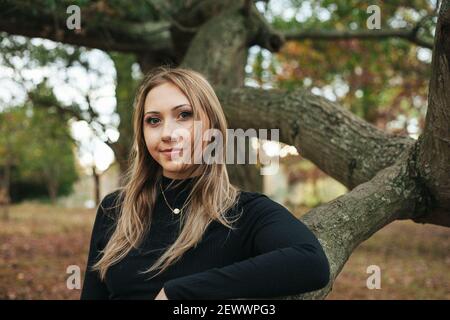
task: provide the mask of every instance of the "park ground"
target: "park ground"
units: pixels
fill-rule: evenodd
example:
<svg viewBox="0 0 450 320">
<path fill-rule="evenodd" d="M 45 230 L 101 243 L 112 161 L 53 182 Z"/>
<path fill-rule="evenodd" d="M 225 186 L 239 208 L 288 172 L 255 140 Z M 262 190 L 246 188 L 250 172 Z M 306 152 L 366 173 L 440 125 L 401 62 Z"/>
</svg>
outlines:
<svg viewBox="0 0 450 320">
<path fill-rule="evenodd" d="M 75 264 L 84 272 L 91 230 L 95 215 L 95 209 L 70 209 L 38 203 L 25 202 L 11 207 L 8 221 L 0 221 L 0 299 L 79 299 L 80 289 L 69 290 L 66 285 L 67 267 Z M 333 289 L 327 299 L 450 299 L 450 229 L 432 225 L 415 224 L 411 221 L 396 221 L 382 229 L 356 249 L 335 282 Z M 367 289 L 366 280 L 372 274 L 366 273 L 369 265 L 379 266 L 381 273 L 381 289 Z"/>
</svg>

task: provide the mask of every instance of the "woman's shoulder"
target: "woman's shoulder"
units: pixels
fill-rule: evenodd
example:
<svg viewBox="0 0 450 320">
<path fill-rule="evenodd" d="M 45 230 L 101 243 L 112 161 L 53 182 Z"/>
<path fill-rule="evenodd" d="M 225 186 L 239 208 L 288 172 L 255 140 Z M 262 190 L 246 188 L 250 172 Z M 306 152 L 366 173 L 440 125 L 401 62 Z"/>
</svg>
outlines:
<svg viewBox="0 0 450 320">
<path fill-rule="evenodd" d="M 287 214 L 292 215 L 288 209 L 265 194 L 260 192 L 245 191 L 241 191 L 239 197 L 238 201 L 239 205 L 243 210 L 243 214 L 252 218 L 261 218 L 265 216 L 277 214 Z"/>
<path fill-rule="evenodd" d="M 264 193 L 258 192 L 249 191 L 241 190 L 239 193 L 237 201 L 241 206 L 246 206 L 251 203 L 258 202 L 263 202 L 271 199 L 266 195 Z"/>
<path fill-rule="evenodd" d="M 281 206 L 283 206 L 282 205 L 272 199 L 267 195 L 263 193 L 260 192 L 248 191 L 243 190 L 239 192 L 238 203 L 242 206 L 248 207 L 252 207 L 256 205 L 261 206 L 259 205 Z"/>
<path fill-rule="evenodd" d="M 121 189 L 117 189 L 113 191 L 104 196 L 99 205 L 99 208 L 98 213 L 104 216 L 104 218 L 108 218 L 108 220 L 116 220 L 117 217 L 121 207 L 123 199 L 123 195 L 121 193 Z"/>
<path fill-rule="evenodd" d="M 106 244 L 106 240 L 112 233 L 116 224 L 118 214 L 120 205 L 119 197 L 120 195 L 120 189 L 109 193 L 105 196 L 103 198 L 100 203 L 97 207 L 97 211 L 96 216 L 94 222 L 92 233 L 92 241 L 97 242 L 98 247 L 102 247 Z"/>
</svg>

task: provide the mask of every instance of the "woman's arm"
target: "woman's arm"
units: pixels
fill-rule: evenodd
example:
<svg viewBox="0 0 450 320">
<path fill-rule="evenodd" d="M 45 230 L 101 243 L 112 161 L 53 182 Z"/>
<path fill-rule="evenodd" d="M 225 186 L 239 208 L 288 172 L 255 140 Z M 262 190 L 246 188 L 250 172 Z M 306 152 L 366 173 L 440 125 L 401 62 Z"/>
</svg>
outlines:
<svg viewBox="0 0 450 320">
<path fill-rule="evenodd" d="M 176 299 L 219 299 L 276 297 L 303 293 L 320 289 L 328 284 L 330 271 L 328 260 L 319 242 L 312 232 L 299 220 L 292 215 L 286 208 L 262 194 L 245 206 L 244 232 L 248 232 L 251 240 L 253 257 L 221 268 L 215 268 L 202 272 L 170 280 L 164 286 L 165 292 L 169 300 Z"/>
</svg>

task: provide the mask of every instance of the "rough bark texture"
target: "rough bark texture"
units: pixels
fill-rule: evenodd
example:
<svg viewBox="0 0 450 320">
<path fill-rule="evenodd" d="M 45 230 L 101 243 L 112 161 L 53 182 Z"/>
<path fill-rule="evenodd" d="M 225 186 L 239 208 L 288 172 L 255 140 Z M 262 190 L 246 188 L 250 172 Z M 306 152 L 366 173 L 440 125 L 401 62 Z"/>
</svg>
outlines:
<svg viewBox="0 0 450 320">
<path fill-rule="evenodd" d="M 426 118 L 425 129 L 419 140 L 419 150 L 417 166 L 419 171 L 433 198 L 432 204 L 433 208 L 431 214 L 418 221 L 450 226 L 450 1 L 444 1 L 442 5 L 441 12 L 436 29 L 435 44 L 432 62 L 432 74 L 429 86 L 428 108 Z"/>
</svg>

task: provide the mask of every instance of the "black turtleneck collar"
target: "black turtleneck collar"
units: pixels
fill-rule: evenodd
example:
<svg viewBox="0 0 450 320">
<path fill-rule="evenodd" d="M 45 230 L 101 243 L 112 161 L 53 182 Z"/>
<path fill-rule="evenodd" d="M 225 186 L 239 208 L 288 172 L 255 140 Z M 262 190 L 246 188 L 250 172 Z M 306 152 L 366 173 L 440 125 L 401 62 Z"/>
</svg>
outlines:
<svg viewBox="0 0 450 320">
<path fill-rule="evenodd" d="M 191 188 L 194 181 L 196 177 L 192 177 L 183 179 L 173 179 L 162 175 L 161 178 L 161 185 L 163 188 L 165 194 L 168 195 L 177 195 L 178 193 L 187 191 Z"/>
</svg>

